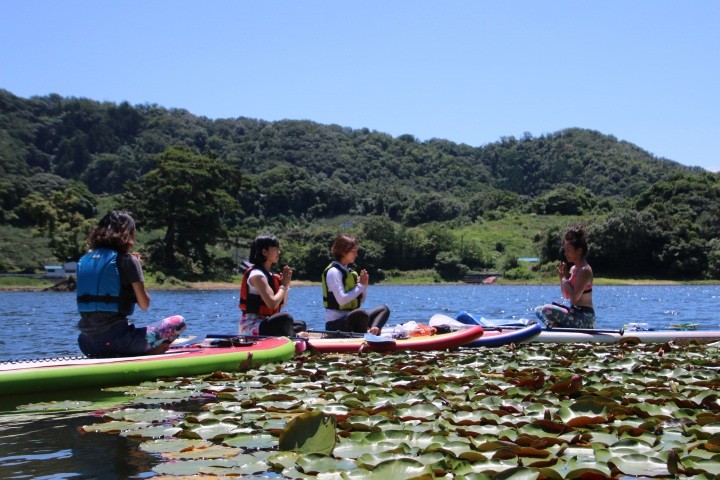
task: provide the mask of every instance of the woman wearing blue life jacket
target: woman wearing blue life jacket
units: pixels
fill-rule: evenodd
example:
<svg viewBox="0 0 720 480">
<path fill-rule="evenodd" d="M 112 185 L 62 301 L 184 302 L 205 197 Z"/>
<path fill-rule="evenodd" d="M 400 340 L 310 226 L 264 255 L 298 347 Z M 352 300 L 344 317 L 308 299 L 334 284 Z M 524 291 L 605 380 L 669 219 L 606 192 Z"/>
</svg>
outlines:
<svg viewBox="0 0 720 480">
<path fill-rule="evenodd" d="M 593 270 L 586 260 L 588 247 L 584 229 L 580 227 L 572 227 L 566 233 L 563 239 L 563 248 L 567 262 L 561 261 L 557 268 L 562 297 L 570 301 L 570 305 L 550 304 L 537 307 L 535 312 L 537 317 L 544 321 L 547 327 L 594 328 L 596 319 L 592 300 L 593 278 Z M 574 265 L 569 267 L 568 262 Z"/>
<path fill-rule="evenodd" d="M 279 240 L 275 236 L 258 235 L 251 246 L 249 261 L 253 265 L 244 272 L 241 284 L 239 305 L 242 313 L 239 325 L 239 334 L 243 335 L 284 336 L 290 337 L 297 336 L 306 336 L 304 322 L 295 322 L 291 314 L 287 312 L 281 312 L 281 308 L 286 304 L 292 280 L 292 270 L 287 264 L 283 267 L 282 274 L 271 273 L 271 266 L 279 262 L 281 252 Z"/>
<path fill-rule="evenodd" d="M 333 331 L 343 331 L 379 334 L 391 314 L 388 307 L 384 305 L 377 307 L 369 312 L 360 308 L 366 298 L 369 279 L 367 271 L 363 269 L 359 274 L 348 267 L 356 260 L 358 253 L 358 242 L 355 237 L 347 234 L 341 234 L 334 240 L 331 250 L 332 255 L 335 259 L 331 264 L 327 266 L 322 275 L 323 302 L 325 309 L 326 330 Z"/>
<path fill-rule="evenodd" d="M 91 230 L 86 241 L 91 250 L 80 259 L 77 266 L 77 302 L 80 315 L 78 345 L 85 355 L 94 357 L 133 356 L 163 353 L 170 345 L 187 327 L 183 316 L 175 315 L 145 327 L 135 327 L 127 318 L 133 314 L 136 303 L 143 311 L 150 307 L 150 296 L 146 290 L 139 254 L 130 253 L 135 243 L 136 233 L 135 221 L 128 211 L 114 210 L 105 215 Z"/>
</svg>

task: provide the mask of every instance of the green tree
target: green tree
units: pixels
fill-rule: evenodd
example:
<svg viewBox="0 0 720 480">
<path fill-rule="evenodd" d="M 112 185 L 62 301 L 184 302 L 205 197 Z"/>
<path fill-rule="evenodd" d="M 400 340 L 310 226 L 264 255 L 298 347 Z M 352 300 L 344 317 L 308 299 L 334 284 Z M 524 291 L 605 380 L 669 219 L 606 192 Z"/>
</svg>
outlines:
<svg viewBox="0 0 720 480">
<path fill-rule="evenodd" d="M 435 269 L 441 277 L 443 279 L 447 281 L 459 281 L 469 270 L 468 266 L 464 265 L 454 252 L 444 251 L 438 254 L 436 258 Z"/>
<path fill-rule="evenodd" d="M 92 195 L 84 184 L 74 181 L 68 181 L 65 189 L 53 191 L 47 199 L 35 191 L 24 199 L 18 209 L 24 217 L 34 219 L 38 235 L 48 238 L 51 251 L 56 258 L 63 261 L 78 260 L 86 250 L 85 238 L 94 222 L 93 218 L 96 213 L 97 199 Z"/>
<path fill-rule="evenodd" d="M 564 183 L 559 185 L 552 190 L 540 196 L 535 202 L 537 213 L 542 214 L 578 215 L 589 212 L 593 207 L 595 203 L 592 193 L 584 187 L 575 185 L 571 183 Z"/>
<path fill-rule="evenodd" d="M 228 226 L 225 221 L 226 217 L 236 215 L 241 208 L 236 198 L 241 182 L 240 173 L 222 162 L 203 155 L 195 154 L 186 149 L 174 147 L 167 150 L 158 157 L 156 167 L 141 177 L 138 182 L 130 182 L 127 197 L 128 207 L 133 210 L 140 224 L 150 229 L 164 229 L 165 233 L 162 239 L 151 246 L 151 262 L 164 268 L 181 273 L 197 273 L 197 265 L 206 273 L 213 269 L 213 259 L 207 247 L 228 238 Z"/>
<path fill-rule="evenodd" d="M 604 275 L 616 274 L 633 277 L 649 276 L 657 266 L 655 252 L 664 251 L 664 240 L 661 231 L 653 214 L 649 212 L 638 212 L 630 210 L 619 210 L 597 224 L 588 233 L 589 252 L 588 257 L 597 275 L 600 271 Z"/>
<path fill-rule="evenodd" d="M 444 221 L 456 218 L 465 211 L 461 202 L 449 196 L 436 193 L 417 195 L 410 204 L 403 217 L 403 223 L 409 226 L 414 226 L 435 221 Z"/>
</svg>

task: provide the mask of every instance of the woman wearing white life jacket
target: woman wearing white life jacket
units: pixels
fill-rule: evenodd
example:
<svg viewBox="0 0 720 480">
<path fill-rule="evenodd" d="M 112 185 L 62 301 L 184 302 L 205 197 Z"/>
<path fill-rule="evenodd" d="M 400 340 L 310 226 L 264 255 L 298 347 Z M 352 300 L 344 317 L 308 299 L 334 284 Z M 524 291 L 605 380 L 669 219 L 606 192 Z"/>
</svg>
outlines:
<svg viewBox="0 0 720 480">
<path fill-rule="evenodd" d="M 358 242 L 356 238 L 347 234 L 341 234 L 334 240 L 331 251 L 335 260 L 327 266 L 322 275 L 323 302 L 325 309 L 326 330 L 335 331 L 344 331 L 379 334 L 382 328 L 389 318 L 390 311 L 384 304 L 369 311 L 360 308 L 366 298 L 369 280 L 369 276 L 366 270 L 361 270 L 359 274 L 348 266 L 356 261 L 358 253 Z"/>
</svg>

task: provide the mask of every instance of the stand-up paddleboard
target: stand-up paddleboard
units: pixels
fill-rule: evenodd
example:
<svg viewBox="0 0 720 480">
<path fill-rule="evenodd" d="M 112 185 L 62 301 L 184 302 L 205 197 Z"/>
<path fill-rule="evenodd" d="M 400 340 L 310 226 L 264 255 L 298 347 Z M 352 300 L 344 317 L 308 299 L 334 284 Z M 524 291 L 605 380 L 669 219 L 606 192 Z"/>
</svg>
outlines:
<svg viewBox="0 0 720 480">
<path fill-rule="evenodd" d="M 481 337 L 463 346 L 464 347 L 479 347 L 494 348 L 512 344 L 517 344 L 529 341 L 542 333 L 542 325 L 538 324 L 531 324 L 526 326 L 506 328 L 501 326 L 488 327 L 484 327 L 484 333 Z M 464 324 L 451 317 L 441 314 L 437 314 L 430 318 L 430 325 L 436 327 L 446 326 L 452 329 L 464 329 L 470 327 L 470 325 Z"/>
<path fill-rule="evenodd" d="M 672 330 L 668 329 L 658 330 L 627 330 L 568 328 L 556 327 L 545 329 L 538 335 L 526 341 L 528 342 L 549 343 L 610 343 L 625 342 L 654 344 L 671 342 L 677 344 L 698 343 L 703 344 L 712 343 L 720 341 L 720 331 L 714 330 Z M 486 320 L 481 323 L 469 314 L 463 312 L 457 316 L 457 322 L 466 325 L 483 324 L 486 329 L 491 329 L 491 323 L 494 327 L 511 328 L 523 328 L 521 324 L 527 321 L 519 321 L 520 325 L 503 325 L 500 321 Z"/>
<path fill-rule="evenodd" d="M 163 377 L 189 376 L 207 374 L 216 371 L 237 371 L 240 366 L 255 365 L 276 361 L 284 361 L 293 357 L 296 351 L 295 342 L 285 337 L 261 339 L 236 346 L 205 346 L 201 343 L 170 349 L 163 354 L 131 357 L 101 358 L 70 358 L 25 360 L 0 363 L 0 396 L 44 392 L 93 387 L 103 387 L 134 384 Z"/>
<path fill-rule="evenodd" d="M 472 326 L 472 327 L 447 333 L 412 337 L 404 339 L 395 339 L 366 334 L 361 337 L 351 338 L 308 338 L 309 349 L 324 353 L 353 353 L 366 351 L 379 352 L 412 351 L 424 351 L 441 350 L 459 347 L 476 340 L 484 334 L 483 326 Z"/>
<path fill-rule="evenodd" d="M 677 344 L 699 343 L 703 344 L 712 343 L 720 341 L 720 331 L 681 331 L 665 330 L 643 331 L 626 331 L 622 333 L 608 332 L 593 332 L 589 330 L 575 331 L 571 329 L 548 329 L 529 341 L 545 343 L 612 343 L 623 342 L 646 343 L 650 344 L 671 342 Z"/>
</svg>

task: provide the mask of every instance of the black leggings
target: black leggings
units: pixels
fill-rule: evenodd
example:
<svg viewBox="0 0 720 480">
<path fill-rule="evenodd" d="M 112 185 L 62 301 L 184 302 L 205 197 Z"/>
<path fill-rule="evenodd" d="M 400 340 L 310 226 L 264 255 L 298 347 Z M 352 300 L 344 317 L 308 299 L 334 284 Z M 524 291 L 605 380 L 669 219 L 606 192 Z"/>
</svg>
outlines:
<svg viewBox="0 0 720 480">
<path fill-rule="evenodd" d="M 306 330 L 306 326 L 305 322 L 298 321 L 294 321 L 293 316 L 286 312 L 280 312 L 269 317 L 261 322 L 259 328 L 259 334 L 265 336 L 281 336 L 294 337 L 298 333 Z"/>
<path fill-rule="evenodd" d="M 381 330 L 389 318 L 390 314 L 388 306 L 382 305 L 368 312 L 362 309 L 356 309 L 349 312 L 345 317 L 332 321 L 326 323 L 326 330 L 331 331 L 343 331 L 365 333 L 371 328 L 375 327 Z"/>
</svg>

